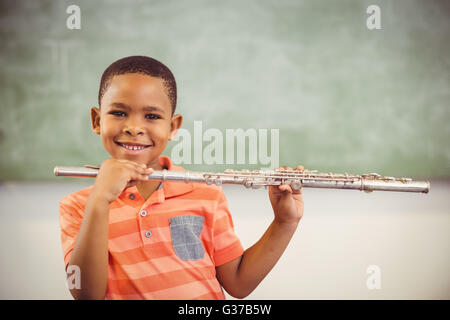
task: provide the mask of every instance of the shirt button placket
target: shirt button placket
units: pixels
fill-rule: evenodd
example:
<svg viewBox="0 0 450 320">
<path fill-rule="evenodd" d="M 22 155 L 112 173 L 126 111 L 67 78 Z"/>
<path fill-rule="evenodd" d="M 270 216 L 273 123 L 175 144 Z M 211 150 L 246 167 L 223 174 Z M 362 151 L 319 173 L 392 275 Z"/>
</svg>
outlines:
<svg viewBox="0 0 450 320">
<path fill-rule="evenodd" d="M 150 230 L 146 230 L 144 233 L 144 235 L 146 238 L 150 238 L 152 236 L 152 232 Z M 143 210 L 140 211 L 139 215 L 143 218 L 147 216 L 147 211 L 143 209 Z"/>
</svg>

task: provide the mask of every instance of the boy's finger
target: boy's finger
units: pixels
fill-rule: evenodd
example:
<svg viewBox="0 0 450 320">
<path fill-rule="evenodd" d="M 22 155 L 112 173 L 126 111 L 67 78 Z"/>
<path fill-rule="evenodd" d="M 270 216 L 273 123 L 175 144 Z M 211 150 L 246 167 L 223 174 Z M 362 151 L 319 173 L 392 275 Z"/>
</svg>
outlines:
<svg viewBox="0 0 450 320">
<path fill-rule="evenodd" d="M 136 185 L 138 181 L 149 181 L 149 175 L 144 173 L 139 173 L 137 174 L 136 174 L 132 176 L 132 180 L 129 181 L 136 181 Z"/>
<path fill-rule="evenodd" d="M 140 166 L 133 168 L 140 174 L 149 174 L 153 172 L 154 171 L 153 168 L 149 168 Z"/>
<path fill-rule="evenodd" d="M 279 167 L 278 169 L 287 170 L 291 170 L 293 169 L 287 166 L 281 166 L 283 167 Z"/>
<path fill-rule="evenodd" d="M 283 184 L 279 186 L 279 190 L 283 192 L 287 192 L 292 193 L 292 188 L 289 186 L 291 185 Z"/>
<path fill-rule="evenodd" d="M 135 167 L 135 168 L 143 170 L 144 170 L 148 167 L 144 164 L 140 163 L 133 163 Z"/>
<path fill-rule="evenodd" d="M 145 173 L 141 173 L 148 179 L 148 176 L 152 174 L 153 172 L 154 174 L 154 170 L 151 168 L 147 168 L 149 169 L 145 169 L 144 172 Z"/>
<path fill-rule="evenodd" d="M 141 167 L 137 168 L 137 171 L 140 173 L 145 173 L 154 172 L 153 168 L 146 168 Z"/>
</svg>

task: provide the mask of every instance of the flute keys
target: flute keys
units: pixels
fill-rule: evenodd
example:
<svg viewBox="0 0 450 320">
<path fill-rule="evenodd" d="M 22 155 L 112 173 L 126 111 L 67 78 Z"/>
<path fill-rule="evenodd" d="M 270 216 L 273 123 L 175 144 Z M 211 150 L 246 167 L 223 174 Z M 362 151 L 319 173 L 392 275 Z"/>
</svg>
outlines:
<svg viewBox="0 0 450 320">
<path fill-rule="evenodd" d="M 264 186 L 266 184 L 251 180 L 244 180 L 244 182 L 243 183 L 246 188 L 258 189 Z"/>
<path fill-rule="evenodd" d="M 243 185 L 247 188 L 257 189 L 262 187 L 263 186 L 265 185 L 263 184 L 261 184 L 255 181 L 246 179 L 243 181 Z"/>
<path fill-rule="evenodd" d="M 300 190 L 302 186 L 301 181 L 297 180 L 294 180 L 291 184 L 292 189 L 295 190 Z"/>
<path fill-rule="evenodd" d="M 208 185 L 212 185 L 213 183 L 218 186 L 222 185 L 222 179 L 218 178 L 220 177 L 214 178 L 210 176 L 209 176 L 205 178 L 205 183 Z"/>
<path fill-rule="evenodd" d="M 367 179 L 379 179 L 382 177 L 379 174 L 375 173 L 371 173 L 367 174 L 362 174 L 361 177 Z"/>
</svg>

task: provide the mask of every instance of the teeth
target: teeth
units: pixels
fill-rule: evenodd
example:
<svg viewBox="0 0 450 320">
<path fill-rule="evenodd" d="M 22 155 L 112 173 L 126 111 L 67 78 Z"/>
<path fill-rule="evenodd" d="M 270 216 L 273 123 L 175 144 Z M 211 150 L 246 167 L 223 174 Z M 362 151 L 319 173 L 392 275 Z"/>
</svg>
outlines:
<svg viewBox="0 0 450 320">
<path fill-rule="evenodd" d="M 141 150 L 146 148 L 147 147 L 139 146 L 131 146 L 123 144 L 122 145 L 122 146 L 130 150 Z"/>
</svg>

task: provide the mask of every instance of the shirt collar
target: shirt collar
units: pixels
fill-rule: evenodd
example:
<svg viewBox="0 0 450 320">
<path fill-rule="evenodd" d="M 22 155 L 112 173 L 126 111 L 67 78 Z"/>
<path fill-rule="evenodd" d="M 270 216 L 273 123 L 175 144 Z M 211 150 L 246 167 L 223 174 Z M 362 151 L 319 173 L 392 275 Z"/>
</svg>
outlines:
<svg viewBox="0 0 450 320">
<path fill-rule="evenodd" d="M 162 189 L 164 193 L 164 197 L 167 198 L 176 196 L 187 193 L 193 190 L 194 188 L 193 184 L 191 183 L 180 182 L 168 181 L 167 180 L 163 182 L 163 187 Z M 161 165 L 168 170 L 181 171 L 185 171 L 185 169 L 181 167 L 173 165 L 171 159 L 167 156 L 161 156 L 157 159 Z"/>
<path fill-rule="evenodd" d="M 192 183 L 169 181 L 167 180 L 162 182 L 161 186 L 149 197 L 146 202 L 152 202 L 150 203 L 160 202 L 164 202 L 164 200 L 171 197 L 175 197 L 192 191 L 194 187 Z M 181 167 L 173 165 L 171 159 L 167 156 L 160 156 L 158 159 L 159 164 L 165 169 L 170 170 L 181 171 L 185 171 L 185 169 Z M 143 201 L 136 186 L 133 186 L 128 188 L 123 192 L 121 196 L 125 197 L 129 197 L 130 194 L 133 194 L 134 199 Z"/>
</svg>

